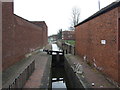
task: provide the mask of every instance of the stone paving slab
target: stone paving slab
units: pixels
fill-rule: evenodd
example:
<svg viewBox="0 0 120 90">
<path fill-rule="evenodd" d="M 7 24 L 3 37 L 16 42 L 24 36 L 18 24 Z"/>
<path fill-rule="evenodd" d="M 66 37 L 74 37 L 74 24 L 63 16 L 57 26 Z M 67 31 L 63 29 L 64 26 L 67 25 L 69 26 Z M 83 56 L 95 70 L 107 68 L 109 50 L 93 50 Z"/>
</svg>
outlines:
<svg viewBox="0 0 120 90">
<path fill-rule="evenodd" d="M 43 85 L 45 89 L 45 87 L 48 88 L 49 87 L 49 83 L 50 79 L 49 81 L 50 77 L 49 79 L 50 75 L 49 77 L 50 73 L 50 69 L 51 63 L 50 65 L 52 58 L 50 56 L 45 53 L 41 52 L 43 53 L 39 53 L 35 58 L 35 70 L 34 71 L 26 83 L 24 87 L 25 88 L 43 88 Z M 43 83 L 43 78 L 45 80 Z M 47 68 L 47 73 L 45 73 L 46 71 Z"/>
<path fill-rule="evenodd" d="M 83 75 L 85 80 L 90 84 L 92 88 L 117 88 L 112 84 L 106 79 L 105 79 L 104 75 L 103 75 L 98 71 L 96 69 L 92 68 L 87 64 L 85 63 L 87 62 L 83 62 L 85 61 L 81 58 L 80 57 L 69 54 L 65 55 L 65 57 L 69 60 L 67 61 L 71 63 L 71 66 L 75 64 L 73 63 L 78 64 L 76 63 L 82 64 L 84 74 L 83 72 Z M 92 86 L 92 83 L 94 83 L 94 86 Z"/>
</svg>

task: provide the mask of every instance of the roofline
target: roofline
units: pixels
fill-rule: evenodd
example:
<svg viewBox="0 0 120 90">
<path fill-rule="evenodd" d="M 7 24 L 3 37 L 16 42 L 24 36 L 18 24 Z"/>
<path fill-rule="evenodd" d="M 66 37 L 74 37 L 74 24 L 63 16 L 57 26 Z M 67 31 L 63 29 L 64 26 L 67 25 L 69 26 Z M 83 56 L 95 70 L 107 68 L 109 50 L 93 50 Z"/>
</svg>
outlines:
<svg viewBox="0 0 120 90">
<path fill-rule="evenodd" d="M 83 21 L 76 25 L 74 26 L 76 27 L 92 19 L 105 13 L 119 6 L 120 6 L 120 1 L 118 0 L 114 2 L 102 9 L 94 14 Z"/>
<path fill-rule="evenodd" d="M 32 22 L 46 22 L 44 21 L 29 21 Z"/>
<path fill-rule="evenodd" d="M 34 24 L 37 23 L 44 23 L 47 27 L 47 25 L 45 21 L 29 21 Z"/>
<path fill-rule="evenodd" d="M 39 27 L 41 27 L 37 25 L 26 19 L 22 17 L 15 14 L 14 15 L 22 19 L 23 20 L 27 21 L 27 22 Z M 44 21 L 34 21 L 37 22 L 46 22 Z"/>
</svg>

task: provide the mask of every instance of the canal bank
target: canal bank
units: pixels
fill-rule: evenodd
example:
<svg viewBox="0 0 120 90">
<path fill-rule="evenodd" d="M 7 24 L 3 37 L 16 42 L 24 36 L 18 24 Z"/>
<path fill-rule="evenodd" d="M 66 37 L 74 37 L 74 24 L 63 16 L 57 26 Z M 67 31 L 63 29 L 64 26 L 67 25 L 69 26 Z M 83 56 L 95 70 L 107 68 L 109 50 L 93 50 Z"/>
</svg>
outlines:
<svg viewBox="0 0 120 90">
<path fill-rule="evenodd" d="M 65 90 L 70 89 L 78 88 L 81 89 L 79 88 L 83 89 L 86 88 L 84 84 L 82 84 L 80 80 L 77 76 L 78 75 L 73 72 L 75 71 L 73 71 L 71 66 L 67 59 L 64 55 L 64 51 L 59 49 L 60 48 L 56 45 L 58 44 L 52 44 L 52 51 L 48 51 L 48 54 L 52 55 L 52 77 L 51 75 L 52 79 L 52 88 L 53 90 L 57 88 L 62 89 L 67 89 Z"/>
<path fill-rule="evenodd" d="M 38 55 L 34 58 L 35 60 L 35 70 L 34 71 L 26 83 L 23 88 L 24 89 L 28 88 L 29 89 L 36 88 L 41 89 L 45 89 L 46 90 L 52 87 L 51 82 L 51 68 L 52 64 L 51 66 L 52 60 L 52 56 L 48 55 L 45 51 L 44 53 L 42 49 L 41 51 L 36 54 Z M 51 45 L 47 45 L 44 49 L 51 50 Z"/>
<path fill-rule="evenodd" d="M 54 48 L 54 50 L 55 51 L 47 50 L 51 52 L 47 53 L 51 55 L 48 55 L 52 57 L 51 58 L 53 59 L 49 60 L 49 64 L 45 66 L 49 67 L 45 70 L 44 71 L 46 74 L 46 78 L 44 73 L 43 77 L 44 76 L 43 80 L 42 78 L 43 83 L 48 82 L 48 83 L 42 85 L 40 85 L 40 88 L 45 88 L 46 86 L 46 84 L 49 84 L 47 88 L 55 89 L 58 88 L 64 89 L 75 88 L 81 88 L 86 90 L 92 88 L 116 88 L 115 86 L 111 84 L 108 80 L 105 79 L 104 75 L 103 75 L 99 72 L 85 63 L 83 59 L 74 55 L 68 54 L 63 55 L 64 53 L 63 51 L 63 54 L 59 55 L 59 50 L 58 50 Z M 61 69 L 66 72 L 63 73 L 62 71 L 62 74 L 60 69 Z M 52 79 L 47 79 L 47 78 L 51 78 Z M 59 67 L 62 66 L 62 68 Z M 58 46 L 57 48 L 59 49 Z M 61 49 L 60 52 L 61 54 Z M 53 68 L 54 67 L 56 68 Z M 49 71 L 46 71 L 47 70 Z M 47 73 L 48 72 L 50 73 Z"/>
<path fill-rule="evenodd" d="M 73 88 L 79 88 L 80 84 L 78 83 L 81 83 L 83 87 L 83 88 L 87 89 L 92 88 L 105 88 L 110 89 L 112 88 L 116 90 L 116 89 L 118 90 L 117 87 L 107 80 L 105 76 L 94 68 L 91 67 L 87 64 L 86 63 L 83 59 L 77 56 L 69 54 L 66 54 L 65 57 L 65 69 L 67 73 L 69 78 L 70 78 L 72 79 L 68 82 L 70 82 L 74 84 L 70 86 Z M 81 65 L 82 67 L 77 67 L 80 69 L 75 68 L 79 65 L 79 66 Z"/>
<path fill-rule="evenodd" d="M 32 73 L 30 77 L 27 80 L 27 81 L 24 86 L 23 89 L 29 88 L 33 88 L 46 89 L 44 90 L 50 89 L 54 89 L 52 90 L 59 88 L 63 89 L 76 88 L 81 88 L 86 90 L 90 88 L 115 88 L 115 86 L 109 83 L 101 73 L 100 73 L 86 64 L 85 63 L 82 58 L 80 58 L 74 55 L 69 54 L 65 54 L 63 53 L 65 52 L 60 50 L 60 52 L 54 49 L 56 51 L 51 51 L 52 44 L 51 46 L 50 44 L 48 48 L 44 48 L 49 51 L 51 52 L 48 53 L 44 52 L 41 50 L 40 50 L 36 53 L 28 58 L 27 62 L 25 63 L 31 63 L 29 62 L 30 60 L 34 61 L 35 65 L 34 71 L 30 72 Z M 21 78 L 20 77 L 18 81 L 21 82 Z M 21 68 L 25 69 L 24 68 L 23 65 Z M 29 66 L 29 68 L 28 71 L 30 68 Z M 21 83 L 16 83 L 19 84 Z M 23 77 L 22 79 L 24 79 Z"/>
</svg>

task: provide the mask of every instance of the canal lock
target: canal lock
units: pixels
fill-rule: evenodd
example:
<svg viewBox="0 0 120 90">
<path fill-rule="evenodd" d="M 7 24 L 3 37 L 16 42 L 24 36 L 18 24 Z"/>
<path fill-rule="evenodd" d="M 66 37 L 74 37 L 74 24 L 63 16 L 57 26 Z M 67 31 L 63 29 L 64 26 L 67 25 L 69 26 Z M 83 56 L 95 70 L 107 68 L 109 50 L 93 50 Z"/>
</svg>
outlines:
<svg viewBox="0 0 120 90">
<path fill-rule="evenodd" d="M 51 89 L 54 90 L 57 88 L 67 90 L 70 88 L 83 88 L 83 87 L 81 83 L 75 74 L 73 70 L 66 59 L 64 55 L 64 51 L 59 49 L 59 48 L 56 44 L 52 44 L 52 50 L 48 51 L 47 50 L 48 54 L 52 55 L 52 59 L 51 70 Z"/>
</svg>

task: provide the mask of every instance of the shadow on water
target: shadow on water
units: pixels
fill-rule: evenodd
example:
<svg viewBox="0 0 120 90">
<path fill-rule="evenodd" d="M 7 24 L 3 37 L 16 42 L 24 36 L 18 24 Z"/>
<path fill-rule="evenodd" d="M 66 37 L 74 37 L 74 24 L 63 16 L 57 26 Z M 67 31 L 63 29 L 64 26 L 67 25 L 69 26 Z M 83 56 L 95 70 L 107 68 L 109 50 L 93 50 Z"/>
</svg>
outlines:
<svg viewBox="0 0 120 90">
<path fill-rule="evenodd" d="M 64 56 L 64 52 L 63 50 L 59 50 L 59 48 L 56 44 L 52 44 L 52 50 L 47 52 L 49 53 L 47 54 L 52 55 L 52 61 L 51 76 L 52 87 L 49 89 L 52 90 L 50 89 L 55 90 L 69 90 L 73 88 L 73 89 L 76 88 L 81 88 L 79 89 L 81 90 L 81 89 L 84 90 L 82 85 L 78 78 L 71 67 L 70 65 L 69 67 L 69 62 L 68 64 Z"/>
<path fill-rule="evenodd" d="M 61 88 L 65 90 L 67 90 L 67 86 L 68 88 L 67 83 L 67 77 L 63 66 L 59 67 L 61 66 L 57 67 L 52 67 L 52 90 L 56 90 L 54 89 L 59 88 L 60 89 Z"/>
</svg>

